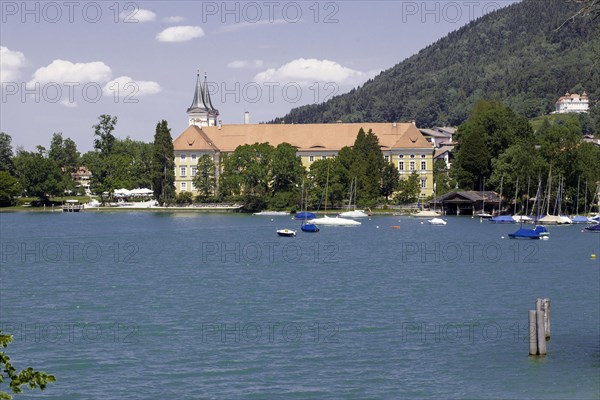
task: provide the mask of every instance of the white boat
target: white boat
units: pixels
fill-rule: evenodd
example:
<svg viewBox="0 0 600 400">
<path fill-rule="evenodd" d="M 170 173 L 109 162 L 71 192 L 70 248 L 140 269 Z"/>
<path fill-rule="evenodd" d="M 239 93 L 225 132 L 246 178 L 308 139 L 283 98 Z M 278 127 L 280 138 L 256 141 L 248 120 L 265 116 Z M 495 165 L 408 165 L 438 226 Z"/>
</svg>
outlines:
<svg viewBox="0 0 600 400">
<path fill-rule="evenodd" d="M 532 221 L 534 220 L 530 217 L 525 215 L 513 215 L 512 217 L 517 223 L 522 222 L 527 223 Z"/>
<path fill-rule="evenodd" d="M 426 210 L 422 210 L 413 215 L 414 217 L 421 218 L 429 218 L 436 217 L 440 216 L 440 213 L 436 212 L 437 211 Z"/>
<path fill-rule="evenodd" d="M 340 226 L 357 226 L 361 225 L 361 222 L 350 219 L 335 217 L 333 218 L 326 216 L 323 217 L 310 220 L 307 222 L 319 225 Z"/>
<path fill-rule="evenodd" d="M 260 211 L 262 212 L 253 213 L 253 215 L 260 216 L 283 216 L 290 215 L 290 213 L 289 212 L 281 211 Z"/>
<path fill-rule="evenodd" d="M 547 215 L 542 218 L 538 220 L 537 221 L 538 224 L 543 225 L 558 225 L 569 224 L 573 222 L 570 219 L 570 218 L 563 216 Z"/>
<path fill-rule="evenodd" d="M 279 236 L 288 237 L 292 237 L 296 236 L 296 231 L 288 229 L 281 229 L 276 231 Z"/>
<path fill-rule="evenodd" d="M 447 223 L 446 221 L 440 218 L 434 218 L 430 220 L 428 220 L 429 224 L 434 225 L 446 225 Z"/>
<path fill-rule="evenodd" d="M 476 214 L 477 217 L 486 219 L 490 219 L 494 216 L 488 213 L 483 212 L 481 213 Z"/>
<path fill-rule="evenodd" d="M 362 218 L 369 217 L 369 213 L 368 215 L 364 210 L 352 210 L 354 211 L 349 211 L 343 212 L 339 214 L 338 213 L 339 217 L 348 218 Z"/>
<path fill-rule="evenodd" d="M 353 208 L 352 210 L 340 213 L 338 216 L 344 218 L 364 218 L 369 217 L 369 214 L 364 211 L 366 210 L 356 210 L 356 192 L 358 184 L 355 176 L 351 183 L 349 195 L 348 205 L 348 209 Z"/>
</svg>

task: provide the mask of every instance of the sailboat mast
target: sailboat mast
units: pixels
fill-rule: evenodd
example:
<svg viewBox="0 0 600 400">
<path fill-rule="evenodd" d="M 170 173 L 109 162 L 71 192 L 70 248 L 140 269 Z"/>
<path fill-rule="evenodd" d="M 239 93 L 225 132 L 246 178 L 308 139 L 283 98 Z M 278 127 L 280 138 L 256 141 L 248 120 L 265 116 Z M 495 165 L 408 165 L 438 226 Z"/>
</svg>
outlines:
<svg viewBox="0 0 600 400">
<path fill-rule="evenodd" d="M 547 201 L 546 208 L 547 206 L 546 215 L 551 215 L 549 214 L 550 204 L 551 188 L 552 184 L 551 171 L 551 166 L 550 166 L 548 178 L 547 187 Z"/>
<path fill-rule="evenodd" d="M 514 207 L 513 215 L 516 215 L 517 201 L 518 193 L 518 189 L 519 181 L 517 177 L 515 192 Z"/>
<path fill-rule="evenodd" d="M 530 176 L 528 176 L 527 194 L 526 198 L 527 198 L 526 206 L 525 215 L 528 215 L 528 210 L 530 194 Z"/>
<path fill-rule="evenodd" d="M 328 166 L 326 180 L 325 198 L 324 213 L 325 214 L 326 214 L 327 208 L 328 187 L 329 177 L 330 167 L 330 163 L 328 160 Z"/>
<path fill-rule="evenodd" d="M 500 190 L 499 203 L 498 215 L 500 215 L 501 209 L 502 198 L 503 180 L 503 175 L 501 178 Z"/>
<path fill-rule="evenodd" d="M 584 198 L 584 212 L 587 216 L 587 200 L 588 188 L 588 183 L 587 178 L 585 183 Z"/>
<path fill-rule="evenodd" d="M 580 183 L 580 175 L 578 178 L 577 194 L 576 201 L 576 211 L 575 215 L 579 215 L 579 201 Z"/>
</svg>

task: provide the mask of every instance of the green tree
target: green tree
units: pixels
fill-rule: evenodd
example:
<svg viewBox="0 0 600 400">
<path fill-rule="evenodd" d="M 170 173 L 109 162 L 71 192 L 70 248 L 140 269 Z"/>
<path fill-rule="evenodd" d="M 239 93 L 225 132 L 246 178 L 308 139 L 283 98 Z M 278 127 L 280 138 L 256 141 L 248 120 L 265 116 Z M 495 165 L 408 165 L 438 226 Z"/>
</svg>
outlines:
<svg viewBox="0 0 600 400">
<path fill-rule="evenodd" d="M 376 202 L 380 195 L 382 179 L 382 173 L 385 166 L 385 161 L 379 146 L 379 141 L 377 136 L 370 129 L 366 135 L 361 127 L 358 133 L 352 149 L 352 154 L 353 162 L 350 171 L 351 176 L 355 176 L 358 178 L 357 197 L 359 202 L 363 204 L 370 205 Z"/>
<path fill-rule="evenodd" d="M 14 198 L 21 194 L 22 189 L 17 179 L 11 175 L 8 171 L 0 171 L 0 207 L 9 206 L 14 204 Z"/>
<path fill-rule="evenodd" d="M 112 132 L 114 131 L 117 121 L 117 116 L 113 117 L 107 114 L 103 114 L 98 118 L 100 123 L 93 125 L 95 138 L 94 141 L 94 148 L 98 150 L 103 158 L 110 155 L 111 151 L 116 139 Z"/>
<path fill-rule="evenodd" d="M 434 171 L 435 193 L 435 197 L 440 196 L 449 192 L 453 190 L 456 185 L 456 181 L 450 178 L 449 172 L 445 161 L 441 159 L 437 159 L 434 164 Z"/>
<path fill-rule="evenodd" d="M 63 139 L 62 133 L 54 133 L 51 142 L 50 149 L 48 153 L 49 158 L 57 162 L 60 167 L 67 173 L 74 172 L 79 166 L 80 153 L 77 150 L 76 144 L 71 138 Z"/>
<path fill-rule="evenodd" d="M 206 199 L 210 196 L 214 196 L 216 192 L 216 183 L 215 174 L 216 166 L 212 157 L 207 154 L 203 154 L 198 160 L 196 175 L 194 178 L 193 183 L 199 193 L 200 198 Z"/>
<path fill-rule="evenodd" d="M 302 165 L 301 160 L 296 154 L 296 149 L 287 143 L 281 143 L 273 150 L 272 168 L 273 182 L 272 187 L 273 193 L 297 192 L 298 186 L 306 172 Z"/>
<path fill-rule="evenodd" d="M 174 169 L 175 167 L 173 142 L 170 131 L 166 120 L 161 120 L 157 125 L 153 143 L 154 149 L 153 182 L 153 188 L 155 196 L 160 204 L 170 204 L 173 200 L 175 196 L 175 174 Z"/>
<path fill-rule="evenodd" d="M 0 132 L 0 171 L 8 171 L 9 173 L 14 174 L 14 164 L 12 159 L 13 155 L 12 147 L 11 143 L 12 139 L 11 136 L 3 132 Z"/>
<path fill-rule="evenodd" d="M 386 203 L 388 200 L 390 195 L 392 195 L 398 187 L 399 183 L 399 173 L 397 168 L 393 164 L 389 163 L 383 168 L 382 179 L 381 193 L 386 199 Z"/>
<path fill-rule="evenodd" d="M 59 195 L 64 192 L 64 176 L 60 168 L 56 162 L 44 156 L 42 150 L 37 153 L 22 151 L 14 158 L 17 179 L 28 196 L 35 196 L 45 203 L 49 200 L 49 197 Z"/>
<path fill-rule="evenodd" d="M 419 175 L 414 171 L 408 178 L 400 180 L 397 194 L 393 197 L 396 204 L 404 204 L 416 202 L 419 198 L 420 193 L 421 189 L 420 188 Z"/>
<path fill-rule="evenodd" d="M 14 395 L 22 392 L 22 386 L 26 385 L 31 389 L 39 388 L 42 392 L 45 389 L 48 383 L 57 381 L 55 376 L 42 371 L 35 371 L 32 367 L 17 372 L 17 370 L 12 364 L 11 359 L 4 351 L 0 351 L 0 385 L 6 379 L 10 379 L 9 388 Z M 0 330 L 0 346 L 3 350 L 11 343 L 13 339 L 12 335 L 4 335 Z M 12 396 L 8 393 L 4 391 L 0 391 L 0 399 L 5 400 L 11 400 Z"/>
</svg>

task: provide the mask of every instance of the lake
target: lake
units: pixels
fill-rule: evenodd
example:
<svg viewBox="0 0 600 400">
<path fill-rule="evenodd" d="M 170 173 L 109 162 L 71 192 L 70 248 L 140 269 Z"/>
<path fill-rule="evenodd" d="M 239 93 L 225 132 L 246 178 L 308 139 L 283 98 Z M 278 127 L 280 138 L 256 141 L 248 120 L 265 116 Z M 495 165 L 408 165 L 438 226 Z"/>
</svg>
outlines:
<svg viewBox="0 0 600 400">
<path fill-rule="evenodd" d="M 14 341 L 7 350 L 17 368 L 32 367 L 54 374 L 58 379 L 43 392 L 26 390 L 21 398 L 69 399 L 316 398 L 413 398 L 600 399 L 600 235 L 582 231 L 582 226 L 551 226 L 549 241 L 509 241 L 507 234 L 519 229 L 517 225 L 495 225 L 467 217 L 449 217 L 447 226 L 433 226 L 411 217 L 376 216 L 357 227 L 321 227 L 321 233 L 304 233 L 290 217 L 270 217 L 229 214 L 122 212 L 50 213 L 22 212 L 0 214 L 1 267 L 0 272 L 0 320 L 2 332 L 14 334 Z M 546 357 L 528 357 L 527 315 L 538 297 L 551 298 L 551 336 Z M 277 228 L 299 229 L 296 238 L 277 237 Z"/>
</svg>

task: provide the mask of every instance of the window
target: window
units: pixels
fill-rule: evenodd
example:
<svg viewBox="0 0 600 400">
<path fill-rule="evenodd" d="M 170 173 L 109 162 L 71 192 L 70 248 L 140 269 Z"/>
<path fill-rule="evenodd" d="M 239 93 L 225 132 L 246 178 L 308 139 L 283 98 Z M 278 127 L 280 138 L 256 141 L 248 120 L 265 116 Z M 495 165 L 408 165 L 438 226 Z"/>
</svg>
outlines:
<svg viewBox="0 0 600 400">
<path fill-rule="evenodd" d="M 389 155 L 384 155 L 384 160 L 387 162 L 389 162 Z"/>
<path fill-rule="evenodd" d="M 403 161 L 399 161 L 399 171 L 404 171 L 404 163 Z"/>
<path fill-rule="evenodd" d="M 183 161 L 187 160 L 186 159 L 186 155 L 185 153 L 181 153 L 180 155 L 180 159 Z"/>
<path fill-rule="evenodd" d="M 326 160 L 327 158 L 327 156 L 321 156 L 322 161 L 323 160 Z"/>
<path fill-rule="evenodd" d="M 197 171 L 197 167 L 191 167 L 191 176 L 194 177 L 196 176 Z"/>
<path fill-rule="evenodd" d="M 196 154 L 192 154 L 191 156 L 192 160 L 196 160 L 197 159 L 197 155 Z"/>
<path fill-rule="evenodd" d="M 180 187 L 181 187 L 181 191 L 185 191 L 187 190 L 187 186 L 186 182 L 181 182 Z"/>
<path fill-rule="evenodd" d="M 427 179 L 421 179 L 421 188 L 423 188 L 423 189 L 427 187 Z"/>
<path fill-rule="evenodd" d="M 421 161 L 421 170 L 424 171 L 426 170 L 426 161 Z"/>
<path fill-rule="evenodd" d="M 310 155 L 312 156 L 309 156 L 309 160 L 310 162 L 314 162 L 314 156 Z"/>
<path fill-rule="evenodd" d="M 185 167 L 180 167 L 180 176 L 182 177 L 186 177 L 187 168 Z"/>
<path fill-rule="evenodd" d="M 426 158 L 426 155 L 425 154 L 421 154 L 421 158 Z"/>
<path fill-rule="evenodd" d="M 410 156 L 411 159 L 415 158 L 415 156 L 416 155 L 412 154 Z"/>
<path fill-rule="evenodd" d="M 410 169 L 411 171 L 415 171 L 416 169 L 415 165 L 415 161 L 410 161 Z"/>
<path fill-rule="evenodd" d="M 399 154 L 398 157 L 402 159 L 403 157 L 404 159 L 404 155 L 403 154 Z"/>
</svg>

